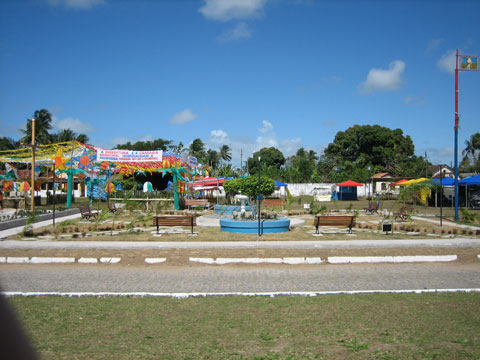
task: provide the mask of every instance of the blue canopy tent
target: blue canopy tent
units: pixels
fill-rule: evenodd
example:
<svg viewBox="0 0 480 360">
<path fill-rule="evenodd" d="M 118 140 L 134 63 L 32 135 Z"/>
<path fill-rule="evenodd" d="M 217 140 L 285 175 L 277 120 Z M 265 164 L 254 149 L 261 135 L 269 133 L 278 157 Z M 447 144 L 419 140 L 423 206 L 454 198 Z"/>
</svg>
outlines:
<svg viewBox="0 0 480 360">
<path fill-rule="evenodd" d="M 277 193 L 278 190 L 277 196 L 284 196 L 286 199 L 287 193 L 287 191 L 280 188 L 282 188 L 287 189 L 285 188 L 289 185 L 288 184 L 275 180 L 274 179 L 275 185 L 275 189 Z"/>
<path fill-rule="evenodd" d="M 467 208 L 470 203 L 470 206 L 476 208 L 480 208 L 480 174 L 468 177 L 458 182 L 459 186 L 465 186 L 465 195 L 466 203 Z"/>
<path fill-rule="evenodd" d="M 442 178 L 441 180 L 437 178 L 433 179 L 432 179 L 431 183 L 444 186 L 454 186 L 455 180 L 456 179 L 452 178 L 446 177 L 447 178 Z"/>
</svg>

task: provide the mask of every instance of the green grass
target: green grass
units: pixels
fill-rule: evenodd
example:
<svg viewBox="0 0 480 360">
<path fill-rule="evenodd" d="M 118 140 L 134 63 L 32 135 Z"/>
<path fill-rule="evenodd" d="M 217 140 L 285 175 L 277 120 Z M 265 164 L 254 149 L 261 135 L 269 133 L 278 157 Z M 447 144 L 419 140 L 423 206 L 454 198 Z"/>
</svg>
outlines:
<svg viewBox="0 0 480 360">
<path fill-rule="evenodd" d="M 452 294 L 389 294 L 335 295 L 311 297 L 219 297 L 176 299 L 166 298 L 113 298 L 18 297 L 9 299 L 31 336 L 35 347 L 43 359 L 245 359 L 408 359 L 480 359 L 480 294 L 456 293 Z"/>
</svg>

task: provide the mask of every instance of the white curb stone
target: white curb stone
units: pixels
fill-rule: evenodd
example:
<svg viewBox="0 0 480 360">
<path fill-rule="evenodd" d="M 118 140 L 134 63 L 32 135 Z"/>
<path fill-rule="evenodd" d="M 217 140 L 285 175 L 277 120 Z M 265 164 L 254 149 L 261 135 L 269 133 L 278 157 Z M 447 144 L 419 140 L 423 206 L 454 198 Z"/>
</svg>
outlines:
<svg viewBox="0 0 480 360">
<path fill-rule="evenodd" d="M 78 263 L 90 264 L 94 263 L 98 263 L 98 262 L 97 258 L 80 258 L 79 260 L 78 258 Z"/>
<path fill-rule="evenodd" d="M 457 255 L 446 255 L 442 256 L 381 256 L 359 257 L 328 257 L 327 262 L 332 264 L 353 263 L 381 263 L 390 262 L 394 263 L 411 262 L 448 262 L 457 260 Z"/>
<path fill-rule="evenodd" d="M 119 263 L 121 260 L 121 258 L 117 257 L 102 257 L 101 259 L 100 257 L 100 262 L 103 263 L 108 263 L 112 264 Z"/>
<path fill-rule="evenodd" d="M 6 257 L 0 257 L 0 263 L 6 263 Z"/>
<path fill-rule="evenodd" d="M 32 257 L 30 263 L 35 264 L 39 264 L 58 263 L 74 263 L 76 258 L 72 257 Z"/>
<path fill-rule="evenodd" d="M 30 263 L 30 261 L 28 257 L 7 257 L 6 262 L 9 263 L 15 263 L 26 264 Z"/>
<path fill-rule="evenodd" d="M 145 262 L 149 264 L 151 264 L 162 263 L 166 261 L 166 258 L 145 258 Z"/>
<path fill-rule="evenodd" d="M 320 264 L 324 261 L 319 257 L 308 257 L 305 259 L 306 264 Z"/>
<path fill-rule="evenodd" d="M 210 264 L 214 264 L 215 262 L 216 261 L 212 258 L 189 258 L 189 261 L 192 262 L 196 262 Z"/>
<path fill-rule="evenodd" d="M 285 257 L 287 258 L 283 258 L 283 263 L 288 264 L 294 265 L 299 264 L 305 264 L 306 262 L 305 258 L 303 257 Z"/>
</svg>

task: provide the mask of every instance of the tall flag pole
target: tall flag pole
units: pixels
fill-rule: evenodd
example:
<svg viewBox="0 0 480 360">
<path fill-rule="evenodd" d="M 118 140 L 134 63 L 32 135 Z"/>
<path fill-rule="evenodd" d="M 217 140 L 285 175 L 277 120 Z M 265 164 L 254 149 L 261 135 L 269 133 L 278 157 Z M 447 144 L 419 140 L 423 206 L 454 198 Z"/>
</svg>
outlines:
<svg viewBox="0 0 480 360">
<path fill-rule="evenodd" d="M 458 87 L 458 71 L 474 71 L 478 70 L 478 56 L 464 55 L 460 55 L 458 49 L 456 51 L 455 83 L 455 123 L 454 130 L 455 134 L 454 145 L 454 157 L 455 179 L 455 221 L 459 221 L 458 212 L 458 129 L 459 123 L 458 100 L 458 96 L 459 92 Z"/>
</svg>

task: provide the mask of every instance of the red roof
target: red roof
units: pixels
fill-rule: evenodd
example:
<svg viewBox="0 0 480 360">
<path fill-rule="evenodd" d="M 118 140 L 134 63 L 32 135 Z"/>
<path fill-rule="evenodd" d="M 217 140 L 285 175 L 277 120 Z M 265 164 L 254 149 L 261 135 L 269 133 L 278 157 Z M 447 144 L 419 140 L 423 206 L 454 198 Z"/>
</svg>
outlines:
<svg viewBox="0 0 480 360">
<path fill-rule="evenodd" d="M 337 184 L 336 184 L 337 186 L 348 187 L 355 187 L 362 186 L 364 185 L 351 180 L 347 180 L 347 181 Z"/>
<path fill-rule="evenodd" d="M 190 186 L 212 186 L 223 185 L 223 184 L 225 181 L 225 179 L 223 178 L 208 177 L 189 183 Z"/>
</svg>

